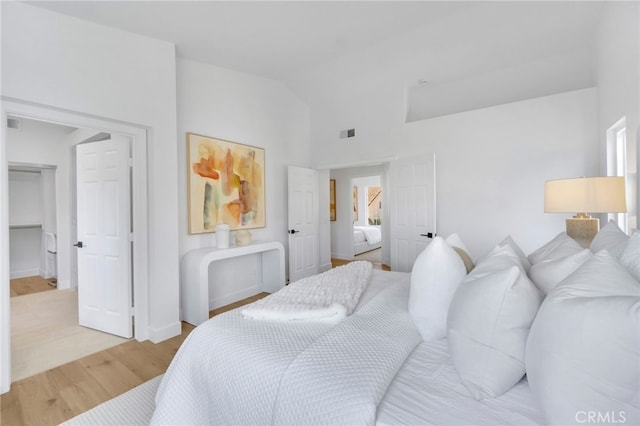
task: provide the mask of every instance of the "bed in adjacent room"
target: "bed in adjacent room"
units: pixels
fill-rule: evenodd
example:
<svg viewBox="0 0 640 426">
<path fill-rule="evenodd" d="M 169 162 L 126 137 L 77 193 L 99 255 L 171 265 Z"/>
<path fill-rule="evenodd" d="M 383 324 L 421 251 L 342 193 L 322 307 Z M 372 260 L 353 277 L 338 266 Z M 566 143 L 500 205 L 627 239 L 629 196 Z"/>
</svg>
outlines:
<svg viewBox="0 0 640 426">
<path fill-rule="evenodd" d="M 353 225 L 354 235 L 353 234 L 354 241 L 354 255 L 361 254 L 381 247 L 382 243 L 381 232 L 380 226 L 369 226 Z"/>
<path fill-rule="evenodd" d="M 640 267 L 637 262 L 640 236 L 637 232 L 612 255 L 605 249 L 592 254 L 560 235 L 527 258 L 508 237 L 470 267 L 465 264 L 458 239 L 437 238 L 417 257 L 412 273 L 372 270 L 369 262 L 355 262 L 294 283 L 260 301 L 220 315 L 196 327 L 181 347 L 159 386 L 152 424 L 239 424 L 422 425 L 555 424 L 580 423 L 582 411 L 595 410 L 635 425 L 640 419 L 638 412 L 640 335 Z M 575 328 L 581 324 L 599 324 L 576 335 Z"/>
</svg>

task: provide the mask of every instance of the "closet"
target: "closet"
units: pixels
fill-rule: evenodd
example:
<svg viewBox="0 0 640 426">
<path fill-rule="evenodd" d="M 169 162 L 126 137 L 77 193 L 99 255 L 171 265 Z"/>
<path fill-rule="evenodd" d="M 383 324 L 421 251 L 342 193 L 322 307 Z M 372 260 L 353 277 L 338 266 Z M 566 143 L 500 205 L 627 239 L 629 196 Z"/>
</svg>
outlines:
<svg viewBox="0 0 640 426">
<path fill-rule="evenodd" d="M 56 257 L 55 182 L 55 166 L 14 163 L 10 163 L 8 172 L 10 269 L 10 279 L 20 278 L 38 275 L 51 280 L 55 284 L 56 270 Z"/>
</svg>

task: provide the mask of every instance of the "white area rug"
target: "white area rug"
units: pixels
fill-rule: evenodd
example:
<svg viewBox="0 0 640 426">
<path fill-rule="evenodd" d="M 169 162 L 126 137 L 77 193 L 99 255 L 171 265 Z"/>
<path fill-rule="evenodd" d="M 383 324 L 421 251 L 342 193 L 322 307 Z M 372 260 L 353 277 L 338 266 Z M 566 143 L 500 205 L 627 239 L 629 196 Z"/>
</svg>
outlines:
<svg viewBox="0 0 640 426">
<path fill-rule="evenodd" d="M 98 406 L 63 423 L 64 426 L 106 426 L 110 425 L 115 426 L 126 426 L 149 425 L 152 416 L 155 408 L 155 396 L 159 385 L 163 375 L 159 376 L 144 383 Z"/>
<path fill-rule="evenodd" d="M 78 326 L 78 310 L 77 293 L 68 289 L 42 292 L 11 298 L 11 340 L 12 382 L 40 373 L 69 362 L 123 343 L 129 340 L 80 326 Z"/>
</svg>

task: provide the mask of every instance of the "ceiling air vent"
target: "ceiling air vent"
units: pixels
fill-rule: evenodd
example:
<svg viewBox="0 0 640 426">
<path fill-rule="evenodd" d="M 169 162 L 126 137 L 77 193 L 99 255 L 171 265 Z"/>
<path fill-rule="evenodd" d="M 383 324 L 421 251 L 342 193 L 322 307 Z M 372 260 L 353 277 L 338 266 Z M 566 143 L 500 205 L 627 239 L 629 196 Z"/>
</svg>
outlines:
<svg viewBox="0 0 640 426">
<path fill-rule="evenodd" d="M 20 130 L 21 128 L 21 120 L 17 118 L 8 117 L 7 120 L 7 128 Z"/>
<path fill-rule="evenodd" d="M 355 128 L 353 129 L 342 130 L 340 133 L 340 138 L 342 139 L 355 137 Z"/>
</svg>

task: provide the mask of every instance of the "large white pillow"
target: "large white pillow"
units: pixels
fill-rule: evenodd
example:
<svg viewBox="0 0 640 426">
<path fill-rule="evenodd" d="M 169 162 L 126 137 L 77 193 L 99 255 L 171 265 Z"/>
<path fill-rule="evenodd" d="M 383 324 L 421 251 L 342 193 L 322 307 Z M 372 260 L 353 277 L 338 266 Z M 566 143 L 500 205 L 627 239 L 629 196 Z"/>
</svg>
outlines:
<svg viewBox="0 0 640 426">
<path fill-rule="evenodd" d="M 528 275 L 534 283 L 544 294 L 548 294 L 553 288 L 565 278 L 577 269 L 593 255 L 589 249 L 583 249 L 580 251 L 571 255 L 557 259 L 546 260 L 533 264 L 529 271 Z"/>
<path fill-rule="evenodd" d="M 564 232 L 557 235 L 551 240 L 533 252 L 529 254 L 528 259 L 534 265 L 542 261 L 562 258 L 582 251 L 583 247 L 576 241 Z"/>
<path fill-rule="evenodd" d="M 417 257 L 412 268 L 410 283 L 409 310 L 411 316 L 424 341 L 428 341 L 440 339 L 446 336 L 446 327 L 447 315 L 450 303 L 457 288 L 466 275 L 466 269 L 462 259 L 450 245 L 441 237 L 437 236 Z"/>
<path fill-rule="evenodd" d="M 511 236 L 508 236 L 500 242 L 497 246 L 502 246 L 509 245 L 517 255 L 523 268 L 528 271 L 531 266 L 531 263 L 527 257 L 518 245 L 514 241 Z"/>
<path fill-rule="evenodd" d="M 620 256 L 620 263 L 627 268 L 628 271 L 633 275 L 636 280 L 640 281 L 640 231 L 636 229 L 627 242 L 623 252 Z"/>
<path fill-rule="evenodd" d="M 465 265 L 467 273 L 468 273 L 473 269 L 474 265 L 472 260 L 469 254 L 469 251 L 464 243 L 457 233 L 453 233 L 447 237 L 445 241 L 454 249 L 461 258 Z"/>
<path fill-rule="evenodd" d="M 507 246 L 492 250 L 492 254 L 482 259 L 459 286 L 449 308 L 447 332 L 449 351 L 454 365 L 461 379 L 474 398 L 481 399 L 499 396 L 518 383 L 525 373 L 525 346 L 530 325 L 534 318 L 543 296 L 528 278 L 511 247 Z"/>
<path fill-rule="evenodd" d="M 601 419 L 608 415 L 608 421 L 600 420 L 596 423 L 612 423 L 639 424 L 640 371 L 640 284 L 617 261 L 607 250 L 602 250 L 593 256 L 582 266 L 557 286 L 547 297 L 540 309 L 529 334 L 526 357 L 527 378 L 533 393 L 540 404 L 549 423 L 559 425 L 585 423 L 589 415 Z"/>
<path fill-rule="evenodd" d="M 615 221 L 611 220 L 605 226 L 600 229 L 592 241 L 589 248 L 594 254 L 606 248 L 615 257 L 619 257 L 622 252 L 629 237 L 629 236 L 620 229 Z"/>
</svg>

